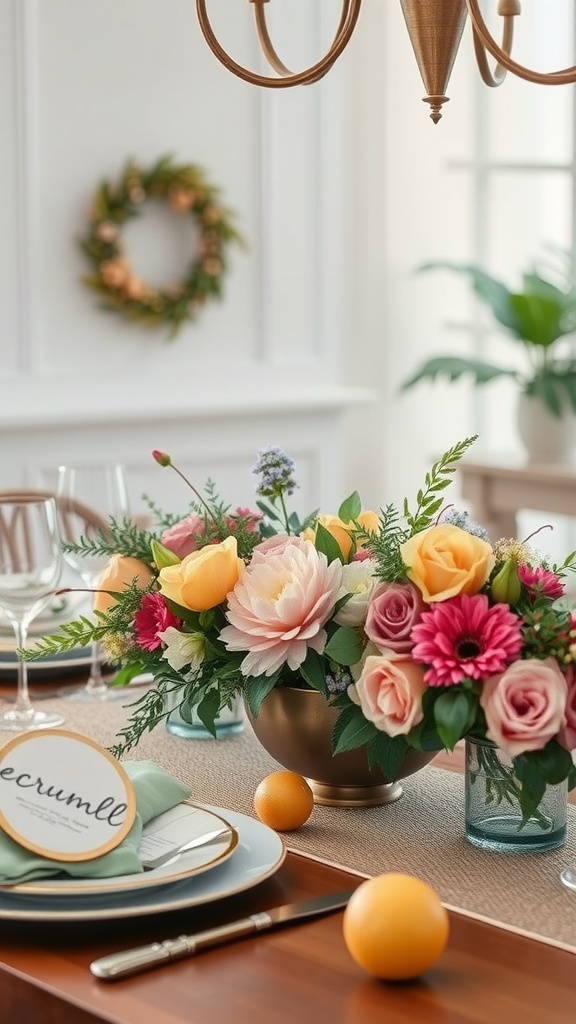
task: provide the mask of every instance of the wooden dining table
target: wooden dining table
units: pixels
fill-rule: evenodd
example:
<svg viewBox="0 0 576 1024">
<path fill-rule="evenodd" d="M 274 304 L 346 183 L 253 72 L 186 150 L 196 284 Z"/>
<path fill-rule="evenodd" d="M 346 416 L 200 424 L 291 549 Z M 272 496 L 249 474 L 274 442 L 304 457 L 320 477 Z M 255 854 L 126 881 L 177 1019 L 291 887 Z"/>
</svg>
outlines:
<svg viewBox="0 0 576 1024">
<path fill-rule="evenodd" d="M 342 933 L 343 910 L 233 942 L 134 976 L 107 983 L 91 975 L 90 964 L 96 957 L 193 932 L 300 899 L 358 887 L 367 875 L 289 847 L 288 853 L 275 875 L 241 893 L 191 909 L 114 920 L 74 921 L 0 921 L 0 1021 L 4 1024 L 212 1024 L 325 1024 L 505 1024 L 567 1024 L 576 1018 L 576 950 L 560 942 L 546 940 L 448 904 L 450 924 L 449 942 L 438 962 L 421 977 L 408 982 L 389 982 L 372 977 L 350 957 Z M 461 769 L 461 761 L 440 756 L 439 763 L 453 771 Z"/>
</svg>

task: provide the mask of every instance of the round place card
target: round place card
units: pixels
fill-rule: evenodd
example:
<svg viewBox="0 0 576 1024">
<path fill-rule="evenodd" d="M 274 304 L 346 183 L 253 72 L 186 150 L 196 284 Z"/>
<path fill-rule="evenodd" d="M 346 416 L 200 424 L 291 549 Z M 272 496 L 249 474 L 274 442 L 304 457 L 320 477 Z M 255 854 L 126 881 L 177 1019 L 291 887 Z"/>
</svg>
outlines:
<svg viewBox="0 0 576 1024">
<path fill-rule="evenodd" d="M 132 826 L 136 812 L 136 798 L 131 782 L 123 768 L 106 749 L 85 737 L 69 731 L 54 729 L 43 733 L 31 732 L 14 738 L 0 750 L 0 827 L 13 839 L 25 848 L 48 858 L 64 861 L 84 861 L 103 855 L 120 844 Z"/>
</svg>

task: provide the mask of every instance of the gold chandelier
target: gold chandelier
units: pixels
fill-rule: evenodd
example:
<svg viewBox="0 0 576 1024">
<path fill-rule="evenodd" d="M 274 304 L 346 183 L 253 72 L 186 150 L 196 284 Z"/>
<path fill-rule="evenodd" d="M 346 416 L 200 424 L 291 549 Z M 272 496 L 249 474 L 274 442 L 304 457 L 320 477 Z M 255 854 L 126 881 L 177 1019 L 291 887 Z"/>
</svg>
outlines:
<svg viewBox="0 0 576 1024">
<path fill-rule="evenodd" d="M 498 13 L 503 20 L 501 45 L 491 36 L 481 12 L 478 0 L 400 0 L 407 27 L 427 94 L 423 100 L 430 104 L 432 120 L 437 123 L 442 116 L 441 107 L 450 98 L 445 94 L 468 14 L 471 21 L 476 59 L 483 82 L 490 87 L 501 85 L 508 71 L 532 83 L 551 85 L 576 83 L 576 66 L 550 73 L 541 73 L 525 67 L 511 59 L 514 18 L 521 13 L 520 0 L 498 0 Z M 274 88 L 281 88 L 318 81 L 327 73 L 348 44 L 359 16 L 362 0 L 342 0 L 340 20 L 329 50 L 317 63 L 301 72 L 291 72 L 279 58 L 270 38 L 266 22 L 265 5 L 271 0 L 248 0 L 253 6 L 256 29 L 262 52 L 277 77 L 259 74 L 236 63 L 222 47 L 214 34 L 206 8 L 206 0 L 196 0 L 198 20 L 205 39 L 214 54 L 226 68 L 249 83 Z M 491 71 L 488 56 L 494 57 L 496 64 Z"/>
</svg>

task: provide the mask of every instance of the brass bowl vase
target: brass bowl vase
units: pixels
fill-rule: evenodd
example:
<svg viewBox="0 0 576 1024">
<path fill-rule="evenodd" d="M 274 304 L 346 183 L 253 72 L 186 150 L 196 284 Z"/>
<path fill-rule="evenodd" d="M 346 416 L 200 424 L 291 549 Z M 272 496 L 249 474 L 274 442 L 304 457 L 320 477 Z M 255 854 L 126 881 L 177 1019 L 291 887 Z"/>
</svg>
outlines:
<svg viewBox="0 0 576 1024">
<path fill-rule="evenodd" d="M 286 687 L 272 689 L 264 701 L 256 718 L 246 708 L 254 733 L 267 752 L 284 767 L 300 774 L 307 779 L 313 791 L 315 803 L 339 806 L 372 806 L 395 802 L 403 793 L 398 781 L 418 771 L 429 763 L 438 752 L 408 751 L 395 780 L 387 779 L 379 768 L 369 768 L 364 747 L 333 756 L 331 746 L 332 734 L 338 711 L 328 705 L 324 697 L 317 691 Z"/>
</svg>

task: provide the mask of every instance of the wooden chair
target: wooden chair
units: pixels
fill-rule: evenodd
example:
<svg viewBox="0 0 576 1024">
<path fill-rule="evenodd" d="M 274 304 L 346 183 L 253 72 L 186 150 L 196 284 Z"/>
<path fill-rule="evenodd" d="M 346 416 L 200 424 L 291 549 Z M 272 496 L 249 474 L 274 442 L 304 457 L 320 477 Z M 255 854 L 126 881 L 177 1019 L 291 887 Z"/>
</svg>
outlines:
<svg viewBox="0 0 576 1024">
<path fill-rule="evenodd" d="M 78 530 L 73 527 L 80 519 L 80 532 L 87 539 L 96 531 L 108 533 L 108 523 L 101 515 L 75 499 L 58 497 L 54 492 L 28 489 L 0 490 L 0 554 L 3 547 L 9 552 L 13 566 L 18 565 L 18 551 L 26 551 L 31 543 L 25 515 L 19 517 L 21 521 L 8 520 L 3 507 L 3 502 L 32 502 L 52 497 L 55 499 L 58 511 L 61 536 L 64 541 L 72 544 L 78 535 Z"/>
</svg>

